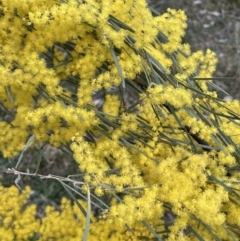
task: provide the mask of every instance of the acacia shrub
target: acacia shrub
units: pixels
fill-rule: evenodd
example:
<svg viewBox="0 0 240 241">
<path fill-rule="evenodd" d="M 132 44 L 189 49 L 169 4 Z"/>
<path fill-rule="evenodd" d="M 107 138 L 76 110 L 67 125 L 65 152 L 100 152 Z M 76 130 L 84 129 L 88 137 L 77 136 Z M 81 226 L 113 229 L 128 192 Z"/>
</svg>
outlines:
<svg viewBox="0 0 240 241">
<path fill-rule="evenodd" d="M 22 239 L 26 240 L 30 237 L 41 240 L 59 240 L 94 239 L 94 234 L 100 240 L 138 240 L 142 239 L 175 240 L 233 240 L 239 237 L 239 190 L 239 105 L 237 100 L 226 102 L 218 98 L 216 91 L 208 91 L 217 60 L 212 50 L 191 52 L 189 45 L 181 42 L 186 26 L 186 16 L 183 11 L 168 9 L 166 13 L 159 16 L 157 12 L 148 8 L 144 0 L 116 1 L 78 0 L 60 1 L 53 0 L 43 1 L 14 1 L 1 0 L 0 50 L 1 71 L 0 96 L 3 114 L 1 124 L 0 148 L 5 158 L 11 158 L 26 150 L 30 146 L 35 146 L 40 149 L 47 143 L 58 148 L 69 148 L 83 175 L 83 182 L 78 182 L 66 177 L 48 176 L 59 181 L 68 192 L 76 190 L 80 196 L 87 192 L 88 206 L 86 212 L 83 204 L 75 199 L 77 205 L 86 217 L 85 232 L 82 228 L 68 229 L 67 223 L 78 223 L 82 220 L 67 200 L 63 198 L 62 213 L 49 206 L 46 210 L 46 216 L 40 221 L 36 220 L 36 230 L 27 233 Z M 2 235 L 12 227 L 12 237 L 28 227 L 21 223 L 22 229 L 18 229 L 13 215 L 9 222 L 5 221 L 9 214 L 2 210 Z M 105 100 L 103 106 L 99 108 L 93 103 L 93 92 L 105 92 Z M 102 211 L 101 218 L 93 219 L 90 225 L 90 204 L 99 206 Z M 21 155 L 14 169 L 9 169 L 13 174 L 37 176 L 41 174 L 17 171 L 18 166 L 22 159 Z M 126 90 L 136 96 L 133 104 L 129 102 Z M 7 202 L 7 206 L 10 210 L 17 202 Z M 104 203 L 103 194 L 111 199 L 110 203 Z M 119 90 L 114 92 L 106 91 L 112 88 Z M 68 180 L 74 183 L 73 187 L 67 184 Z M 30 214 L 34 215 L 34 207 Z M 3 117 L 9 116 L 8 121 Z M 94 202 L 91 196 L 99 203 Z"/>
</svg>

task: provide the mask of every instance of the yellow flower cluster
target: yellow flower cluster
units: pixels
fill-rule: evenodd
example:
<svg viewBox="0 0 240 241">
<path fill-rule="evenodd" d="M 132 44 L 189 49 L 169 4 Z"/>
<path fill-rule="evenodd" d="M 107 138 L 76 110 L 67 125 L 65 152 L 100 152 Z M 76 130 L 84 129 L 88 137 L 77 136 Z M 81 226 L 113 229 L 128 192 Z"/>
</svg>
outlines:
<svg viewBox="0 0 240 241">
<path fill-rule="evenodd" d="M 25 208 L 24 207 L 31 191 L 29 187 L 25 188 L 20 195 L 18 189 L 12 185 L 10 188 L 5 188 L 2 186 L 0 186 L 0 198 L 1 202 L 0 213 L 0 239 L 8 241 L 19 240 L 28 240 L 34 237 L 38 232 L 40 226 L 40 222 L 35 218 L 36 212 L 36 206 L 32 205 Z"/>
<path fill-rule="evenodd" d="M 117 85 L 122 82 L 109 50 L 109 43 L 119 48 L 124 47 L 125 51 L 120 52 L 118 59 L 124 77 L 132 79 L 142 70 L 141 66 L 146 64 L 125 42 L 125 38 L 129 35 L 129 31 L 123 28 L 117 32 L 109 22 L 109 16 L 113 16 L 120 21 L 128 23 L 134 31 L 131 36 L 135 42 L 135 48 L 147 48 L 154 58 L 161 63 L 165 69 L 170 69 L 173 62 L 162 52 L 160 47 L 155 47 L 160 51 L 156 51 L 152 45 L 160 29 L 169 39 L 168 43 L 163 43 L 163 49 L 172 52 L 180 48 L 188 52 L 187 48 L 181 45 L 181 38 L 184 32 L 186 17 L 182 11 L 169 10 L 165 15 L 153 18 L 144 1 L 128 1 L 128 5 L 122 0 L 112 4 L 93 0 L 83 4 L 73 0 L 65 4 L 58 4 L 52 1 L 38 3 L 34 1 L 29 2 L 25 1 L 19 6 L 17 1 L 3 1 L 1 7 L 3 14 L 1 18 L 1 29 L 2 33 L 0 41 L 1 54 L 0 59 L 5 64 L 1 66 L 1 77 L 0 96 L 6 108 L 18 108 L 17 114 L 9 127 L 7 123 L 3 123 L 9 129 L 8 133 L 13 136 L 14 130 L 22 134 L 13 141 L 5 137 L 1 144 L 6 157 L 14 156 L 25 143 L 29 130 L 30 121 L 34 133 L 41 142 L 50 141 L 53 145 L 58 146 L 67 142 L 77 129 L 81 128 L 83 133 L 86 129 L 73 123 L 78 118 L 65 108 L 54 107 L 54 102 L 64 103 L 71 98 L 71 92 L 60 87 L 61 81 L 70 76 L 79 76 L 81 80 L 77 93 L 79 107 L 84 107 L 85 104 L 92 103 L 92 91 Z M 190 94 L 183 89 L 176 90 L 168 87 L 159 103 L 167 100 L 177 107 L 190 104 L 191 98 Z M 203 55 L 194 57 L 194 54 L 187 59 L 187 63 L 194 63 L 194 70 L 198 64 L 200 60 L 207 65 L 216 63 L 210 57 L 206 60 L 208 55 L 213 55 L 207 52 L 206 59 Z M 39 54 L 48 50 L 53 45 L 53 68 L 46 68 L 46 62 L 39 58 Z M 106 61 L 110 62 L 109 69 L 94 78 L 95 72 Z M 66 116 L 72 116 L 67 128 L 61 125 L 60 118 L 66 120 Z M 178 55 L 181 68 L 186 69 L 185 59 Z M 58 108 L 58 118 L 48 110 L 52 107 Z M 44 108 L 45 122 L 36 108 Z M 107 113 L 117 114 L 116 110 L 109 109 Z M 48 129 L 55 130 L 49 138 Z M 92 117 L 85 122 L 94 124 Z M 58 33 L 60 24 L 65 29 Z M 65 48 L 67 40 L 73 42 Z M 22 119 L 28 119 L 24 123 Z M 62 139 L 60 135 L 67 137 Z M 212 71 L 208 70 L 209 76 Z M 168 99 L 171 94 L 172 100 Z M 104 108 L 107 108 L 107 101 Z"/>
<path fill-rule="evenodd" d="M 106 95 L 106 98 L 103 108 L 104 113 L 115 116 L 118 116 L 118 114 L 120 106 L 120 101 L 119 101 L 117 96 L 113 95 Z"/>
<path fill-rule="evenodd" d="M 154 88 L 151 88 L 147 90 L 149 93 L 149 99 L 152 103 L 156 103 L 159 105 L 163 104 L 168 103 L 177 108 L 181 108 L 185 106 L 191 106 L 192 102 L 192 96 L 190 92 L 182 88 L 175 88 L 171 86 L 169 86 L 165 88 L 163 86 L 159 86 L 159 85 Z"/>
<path fill-rule="evenodd" d="M 64 240 L 76 241 L 83 238 L 84 233 L 85 217 L 76 204 L 72 205 L 71 201 L 65 198 L 62 199 L 61 204 L 61 212 L 51 206 L 47 206 L 45 210 L 45 216 L 41 219 L 35 218 L 36 212 L 36 205 L 31 205 L 24 209 L 30 194 L 30 189 L 28 186 L 20 195 L 17 188 L 13 186 L 9 188 L 0 187 L 0 200 L 2 204 L 0 211 L 0 239 L 6 241 L 20 240 L 27 241 L 32 239 L 42 241 L 57 240 L 66 241 Z M 152 234 L 145 228 L 140 225 L 140 223 L 136 224 L 135 232 L 131 232 L 124 226 L 119 226 L 118 222 L 112 223 L 105 219 L 97 220 L 92 214 L 91 217 L 92 222 L 88 240 L 111 241 L 119 240 L 120 241 L 126 241 L 128 240 L 137 241 L 139 237 L 153 238 Z M 83 201 L 79 200 L 83 208 L 86 209 L 86 205 Z"/>
<path fill-rule="evenodd" d="M 32 238 L 39 241 L 58 240 L 69 240 L 73 241 L 81 239 L 84 234 L 85 217 L 76 204 L 72 205 L 69 199 L 63 198 L 61 202 L 61 212 L 51 206 L 47 206 L 45 210 L 45 216 L 41 219 L 35 218 L 36 212 L 36 205 L 31 205 L 24 209 L 30 194 L 30 188 L 28 187 L 19 194 L 19 190 L 15 187 L 5 188 L 0 186 L 0 200 L 2 204 L 0 211 L 0 239 L 8 241 L 19 240 L 26 241 Z M 154 236 L 147 228 L 142 226 L 140 221 L 144 216 L 148 216 L 149 224 L 160 232 L 164 230 L 163 228 L 164 222 L 159 219 L 163 214 L 164 209 L 160 203 L 152 203 L 156 198 L 158 187 L 157 186 L 145 190 L 142 199 L 134 199 L 130 197 L 126 197 L 123 203 L 117 205 L 113 203 L 110 215 L 115 218 L 111 222 L 103 216 L 102 219 L 97 220 L 92 214 L 91 217 L 92 222 L 88 240 L 98 240 L 102 241 L 109 240 L 113 240 L 125 241 L 129 240 L 136 241 L 140 239 L 147 238 L 152 239 Z M 187 227 L 187 223 L 195 227 L 196 231 L 200 233 L 211 240 L 211 235 L 199 225 L 194 224 L 195 219 L 189 220 L 187 216 L 187 212 L 194 212 L 192 209 L 196 208 L 197 216 L 204 222 L 208 222 L 208 217 L 218 235 L 226 240 L 230 240 L 226 231 L 221 230 L 219 226 L 224 225 L 225 216 L 228 222 L 232 225 L 237 225 L 239 222 L 239 207 L 230 202 L 223 188 L 217 188 L 215 191 L 212 185 L 208 190 L 199 195 L 197 200 L 193 199 L 193 204 L 186 204 L 186 208 L 182 209 L 177 212 L 178 217 L 175 221 L 175 225 L 169 228 L 173 231 L 168 240 L 196 240 L 192 235 L 188 236 L 182 234 Z M 86 202 L 79 200 L 83 208 L 87 209 Z M 220 205 L 226 212 L 226 214 L 219 213 Z M 217 193 L 218 203 L 216 203 L 217 199 L 212 199 L 213 193 Z M 126 218 L 120 222 L 119 216 Z M 139 221 L 132 222 L 135 216 Z M 130 226 L 123 226 L 127 221 Z M 153 210 L 159 210 L 156 215 Z M 205 214 L 210 212 L 210 217 Z M 222 201 L 226 203 L 222 207 Z M 192 195 L 189 191 L 188 195 Z"/>
<path fill-rule="evenodd" d="M 177 50 L 182 44 L 181 45 L 182 37 L 184 36 L 187 25 L 186 22 L 187 18 L 183 11 L 179 10 L 180 11 L 177 11 L 173 9 L 167 9 L 167 12 L 156 18 L 157 26 L 161 26 L 161 29 L 163 33 L 168 39 L 169 41 L 163 45 L 163 49 L 167 52 L 173 52 Z"/>
</svg>

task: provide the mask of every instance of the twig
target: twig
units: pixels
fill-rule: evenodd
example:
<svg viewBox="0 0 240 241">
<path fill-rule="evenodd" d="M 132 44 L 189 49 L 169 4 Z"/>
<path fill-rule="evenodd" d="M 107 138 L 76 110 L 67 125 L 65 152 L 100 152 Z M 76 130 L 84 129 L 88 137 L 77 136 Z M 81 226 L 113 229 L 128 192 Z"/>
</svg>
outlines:
<svg viewBox="0 0 240 241">
<path fill-rule="evenodd" d="M 77 181 L 68 177 L 54 176 L 56 175 L 48 174 L 47 176 L 35 173 L 23 172 L 17 170 L 13 168 L 8 168 L 6 172 L 7 173 L 11 173 L 15 175 L 22 175 L 29 176 L 40 177 L 42 179 L 53 179 L 59 181 L 65 181 L 73 183 L 73 185 L 77 185 L 78 184 L 82 185 L 86 183 L 78 181 Z"/>
</svg>

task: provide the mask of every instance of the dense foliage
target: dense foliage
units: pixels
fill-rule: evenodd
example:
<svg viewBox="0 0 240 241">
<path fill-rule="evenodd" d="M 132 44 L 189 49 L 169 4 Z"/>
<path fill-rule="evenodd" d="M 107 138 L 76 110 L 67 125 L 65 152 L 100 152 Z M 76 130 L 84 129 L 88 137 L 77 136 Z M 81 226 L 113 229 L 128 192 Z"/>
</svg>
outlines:
<svg viewBox="0 0 240 241">
<path fill-rule="evenodd" d="M 76 204 L 72 206 L 66 199 L 62 200 L 61 210 L 56 210 L 52 207 L 46 208 L 46 216 L 40 220 L 34 217 L 36 211 L 34 205 L 25 207 L 30 190 L 26 189 L 19 195 L 15 187 L 8 189 L 1 187 L 0 201 L 5 204 L 0 209 L 1 228 L 0 235 L 3 240 L 66 240 L 97 240 L 149 240 L 237 240 L 240 236 L 239 197 L 240 128 L 239 101 L 225 102 L 217 97 L 217 92 L 207 90 L 217 61 L 214 53 L 209 50 L 191 53 L 190 46 L 181 42 L 186 26 L 186 17 L 184 12 L 170 9 L 164 14 L 159 16 L 154 10 L 150 11 L 143 0 L 113 1 L 88 0 L 84 1 L 72 0 L 65 1 L 55 0 L 42 1 L 28 0 L 1 0 L 0 5 L 0 57 L 1 67 L 0 97 L 2 116 L 0 138 L 0 148 L 5 158 L 11 158 L 21 153 L 31 146 L 38 148 L 40 153 L 44 145 L 48 143 L 58 148 L 69 148 L 83 175 L 82 182 L 69 178 L 50 176 L 40 178 L 53 178 L 61 182 L 64 187 L 81 195 L 87 194 L 87 206 L 75 198 Z M 101 216 L 90 218 L 90 206 L 98 205 L 101 210 Z M 104 106 L 95 105 L 94 94 L 102 92 L 104 97 Z M 39 175 L 36 173 L 20 172 L 16 169 L 21 161 L 22 154 L 15 168 L 8 171 L 18 175 Z M 73 186 L 65 183 L 72 182 Z"/>
</svg>

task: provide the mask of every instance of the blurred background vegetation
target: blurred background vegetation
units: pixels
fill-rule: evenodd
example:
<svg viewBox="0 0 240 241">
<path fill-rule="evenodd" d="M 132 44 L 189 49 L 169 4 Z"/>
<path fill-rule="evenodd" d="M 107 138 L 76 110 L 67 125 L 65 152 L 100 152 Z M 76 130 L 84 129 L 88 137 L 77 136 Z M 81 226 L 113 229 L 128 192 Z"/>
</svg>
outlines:
<svg viewBox="0 0 240 241">
<path fill-rule="evenodd" d="M 178 1 L 174 0 L 147 0 L 149 6 L 157 10 L 161 14 L 165 12 L 167 8 L 180 9 L 184 10 L 188 18 L 186 34 L 183 40 L 185 43 L 189 43 L 192 51 L 211 49 L 216 53 L 219 61 L 217 67 L 214 77 L 233 77 L 232 79 L 228 78 L 224 79 L 214 80 L 215 84 L 216 84 L 223 89 L 230 95 L 229 97 L 240 99 L 240 0 L 214 0 L 210 1 L 206 0 L 182 0 Z M 221 93 L 221 97 L 224 98 L 224 94 Z"/>
</svg>

